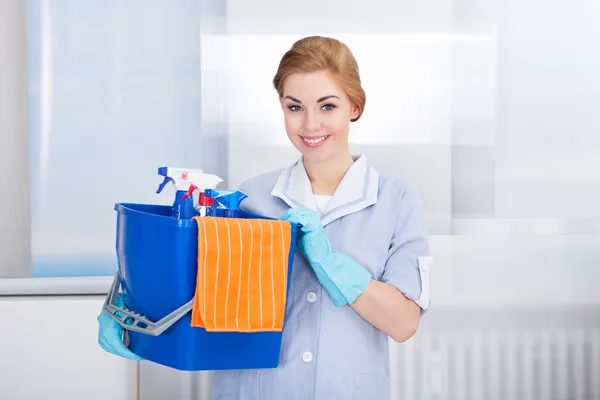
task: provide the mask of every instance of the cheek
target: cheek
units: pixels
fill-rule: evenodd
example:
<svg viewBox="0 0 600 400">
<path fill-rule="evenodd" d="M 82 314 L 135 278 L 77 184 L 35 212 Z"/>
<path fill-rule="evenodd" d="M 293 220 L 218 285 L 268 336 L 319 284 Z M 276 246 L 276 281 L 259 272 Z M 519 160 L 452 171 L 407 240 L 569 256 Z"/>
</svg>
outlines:
<svg viewBox="0 0 600 400">
<path fill-rule="evenodd" d="M 344 138 L 348 137 L 350 125 L 350 121 L 344 118 L 337 118 L 328 122 L 327 130 L 332 133 L 338 138 Z"/>
<path fill-rule="evenodd" d="M 300 130 L 302 125 L 301 121 L 298 117 L 297 115 L 286 113 L 284 116 L 284 121 L 286 130 L 289 136 L 290 135 L 296 135 Z"/>
</svg>

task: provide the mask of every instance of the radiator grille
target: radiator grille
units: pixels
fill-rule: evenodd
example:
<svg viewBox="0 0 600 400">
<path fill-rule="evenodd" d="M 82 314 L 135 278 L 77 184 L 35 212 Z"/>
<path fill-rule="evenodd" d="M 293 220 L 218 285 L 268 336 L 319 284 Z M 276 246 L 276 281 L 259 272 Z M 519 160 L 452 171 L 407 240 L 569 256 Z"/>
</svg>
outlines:
<svg viewBox="0 0 600 400">
<path fill-rule="evenodd" d="M 418 333 L 414 338 L 403 344 L 392 343 L 391 354 L 392 399 L 451 400 L 600 400 L 600 329 L 561 329 L 551 330 L 543 329 L 526 331 L 518 330 L 454 330 L 450 332 L 433 332 L 429 329 Z"/>
</svg>

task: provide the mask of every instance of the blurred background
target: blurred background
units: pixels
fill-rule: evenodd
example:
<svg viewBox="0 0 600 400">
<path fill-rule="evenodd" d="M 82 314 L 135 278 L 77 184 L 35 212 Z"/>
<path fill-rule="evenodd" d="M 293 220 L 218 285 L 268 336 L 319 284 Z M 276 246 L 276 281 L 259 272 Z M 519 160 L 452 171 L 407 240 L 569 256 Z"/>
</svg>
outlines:
<svg viewBox="0 0 600 400">
<path fill-rule="evenodd" d="M 178 399 L 205 398 L 208 379 L 205 375 L 178 372 L 143 363 L 135 366 L 104 354 L 96 343 L 96 320 L 103 298 L 76 288 L 100 277 L 110 278 L 117 270 L 114 202 L 171 203 L 172 192 L 155 193 L 161 180 L 155 170 L 163 165 L 205 169 L 227 180 L 221 187 L 234 188 L 249 177 L 290 164 L 299 156 L 286 137 L 280 107 L 271 81 L 283 53 L 299 38 L 314 34 L 337 37 L 350 47 L 358 61 L 367 98 L 365 115 L 350 128 L 353 153 L 364 153 L 380 172 L 406 179 L 418 187 L 424 202 L 431 233 L 432 266 L 432 308 L 423 319 L 418 334 L 406 343 L 391 345 L 393 399 L 600 399 L 600 19 L 598 0 L 548 1 L 537 0 L 327 1 L 308 0 L 286 4 L 277 1 L 207 0 L 142 1 L 8 0 L 0 3 L 0 163 L 4 177 L 0 213 L 0 282 L 10 289 L 0 293 L 0 317 L 22 328 L 0 334 L 0 347 L 16 358 L 0 357 L 0 398 L 33 399 L 39 393 L 63 393 L 63 398 L 105 398 Z M 74 292 L 13 288 L 16 281 L 30 289 L 46 278 L 50 288 L 68 281 Z M 58 347 L 51 350 L 37 327 L 41 320 L 66 327 L 49 329 Z M 61 346 L 77 348 L 79 353 L 63 358 Z M 74 374 L 80 377 L 65 388 L 61 381 Z M 22 379 L 39 380 L 39 385 L 25 386 Z M 73 329 L 73 313 L 79 313 L 80 324 Z"/>
</svg>

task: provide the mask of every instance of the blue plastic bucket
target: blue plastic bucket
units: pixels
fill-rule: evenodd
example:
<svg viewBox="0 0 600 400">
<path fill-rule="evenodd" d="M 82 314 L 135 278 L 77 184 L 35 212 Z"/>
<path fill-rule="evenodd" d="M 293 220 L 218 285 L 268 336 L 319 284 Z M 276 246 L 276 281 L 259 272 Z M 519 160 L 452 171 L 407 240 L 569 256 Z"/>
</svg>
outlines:
<svg viewBox="0 0 600 400">
<path fill-rule="evenodd" d="M 122 289 L 126 307 L 147 317 L 152 321 L 157 321 L 191 300 L 195 294 L 198 263 L 197 244 L 198 229 L 196 221 L 170 218 L 171 206 L 119 203 L 114 206 L 117 213 L 116 249 Z M 274 368 L 278 366 L 283 332 L 208 332 L 202 328 L 191 327 L 191 312 L 187 314 L 157 337 L 129 330 L 130 347 L 136 354 L 150 361 L 180 370 L 212 370 Z M 288 280 L 288 294 L 291 278 L 297 226 L 292 225 L 292 239 L 289 257 Z M 248 213 L 240 212 L 240 218 L 264 218 Z"/>
</svg>

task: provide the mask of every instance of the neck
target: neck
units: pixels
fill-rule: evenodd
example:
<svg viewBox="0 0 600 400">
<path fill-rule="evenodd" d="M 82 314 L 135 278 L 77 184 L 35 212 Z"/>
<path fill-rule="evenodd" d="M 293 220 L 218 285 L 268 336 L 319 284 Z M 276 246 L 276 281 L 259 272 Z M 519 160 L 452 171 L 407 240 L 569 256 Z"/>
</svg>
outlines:
<svg viewBox="0 0 600 400">
<path fill-rule="evenodd" d="M 347 172 L 354 162 L 354 160 L 350 154 L 347 153 L 337 158 L 320 161 L 312 161 L 303 157 L 303 162 L 314 194 L 323 195 L 332 195 L 335 191 Z"/>
</svg>

